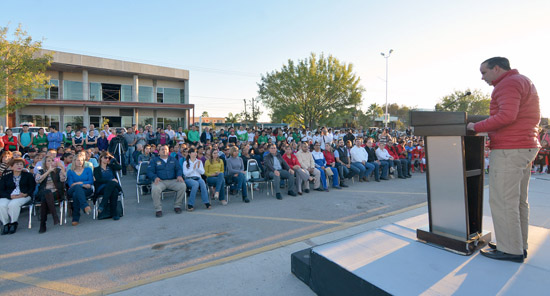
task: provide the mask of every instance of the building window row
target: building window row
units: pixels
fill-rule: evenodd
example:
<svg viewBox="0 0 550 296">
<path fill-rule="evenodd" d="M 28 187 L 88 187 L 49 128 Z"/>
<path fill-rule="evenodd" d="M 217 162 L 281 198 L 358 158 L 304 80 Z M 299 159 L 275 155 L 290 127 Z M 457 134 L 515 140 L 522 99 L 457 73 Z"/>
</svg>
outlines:
<svg viewBox="0 0 550 296">
<path fill-rule="evenodd" d="M 133 85 L 128 85 L 89 82 L 89 99 L 92 101 L 113 101 L 132 102 Z M 149 103 L 185 104 L 184 89 L 174 88 L 166 88 L 158 87 L 155 99 L 154 88 L 150 86 L 139 86 L 138 98 L 138 102 Z M 84 100 L 83 91 L 83 82 L 77 81 L 63 80 L 63 99 L 68 100 Z M 60 99 L 59 92 L 59 80 L 50 79 L 50 88 L 44 91 L 42 95 L 35 98 L 37 99 L 50 99 L 55 100 Z"/>
</svg>

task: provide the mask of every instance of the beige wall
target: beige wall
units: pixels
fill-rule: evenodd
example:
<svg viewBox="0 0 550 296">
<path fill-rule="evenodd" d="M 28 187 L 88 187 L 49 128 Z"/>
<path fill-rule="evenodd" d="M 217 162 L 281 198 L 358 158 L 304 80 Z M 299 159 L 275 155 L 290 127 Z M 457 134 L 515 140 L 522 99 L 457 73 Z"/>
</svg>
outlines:
<svg viewBox="0 0 550 296">
<path fill-rule="evenodd" d="M 138 113 L 140 117 L 153 117 L 154 115 L 154 110 L 150 109 L 138 109 Z"/>
<path fill-rule="evenodd" d="M 102 108 L 101 113 L 102 116 L 120 116 L 120 113 L 118 108 Z"/>
<path fill-rule="evenodd" d="M 112 76 L 105 75 L 89 74 L 88 78 L 89 82 L 103 83 L 118 84 L 133 85 L 133 79 L 132 77 Z"/>
<path fill-rule="evenodd" d="M 84 107 L 64 107 L 64 115 L 81 116 L 85 115 L 84 114 Z"/>
<path fill-rule="evenodd" d="M 157 80 L 157 87 L 175 88 L 183 89 L 184 87 L 184 82 L 179 82 L 165 81 Z"/>
<path fill-rule="evenodd" d="M 63 72 L 63 80 L 78 81 L 82 81 L 82 72 Z"/>
<path fill-rule="evenodd" d="M 59 79 L 59 72 L 57 71 L 46 71 L 46 75 L 50 77 L 50 79 Z"/>
<path fill-rule="evenodd" d="M 184 117 L 185 113 L 185 110 L 181 109 L 183 110 L 157 110 L 157 117 Z M 141 113 L 140 114 L 141 116 Z"/>
</svg>

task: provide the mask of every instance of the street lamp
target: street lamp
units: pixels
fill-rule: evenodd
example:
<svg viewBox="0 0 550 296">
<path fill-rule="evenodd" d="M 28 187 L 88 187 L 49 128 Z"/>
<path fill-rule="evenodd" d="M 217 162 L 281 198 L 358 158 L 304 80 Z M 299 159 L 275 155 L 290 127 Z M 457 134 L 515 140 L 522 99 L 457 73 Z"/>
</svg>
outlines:
<svg viewBox="0 0 550 296">
<path fill-rule="evenodd" d="M 393 51 L 393 49 L 390 49 L 388 53 L 386 54 L 382 52 L 381 54 L 386 60 L 386 80 L 385 78 L 386 86 L 386 95 L 385 93 L 386 101 L 385 113 L 384 116 L 385 126 L 387 129 L 387 125 L 389 121 L 388 106 L 388 60 L 391 55 Z"/>
</svg>

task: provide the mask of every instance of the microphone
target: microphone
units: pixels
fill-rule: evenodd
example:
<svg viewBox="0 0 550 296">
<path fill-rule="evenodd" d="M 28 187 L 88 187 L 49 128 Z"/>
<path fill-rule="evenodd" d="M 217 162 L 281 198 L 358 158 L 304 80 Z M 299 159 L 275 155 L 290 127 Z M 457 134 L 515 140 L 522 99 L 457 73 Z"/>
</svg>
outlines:
<svg viewBox="0 0 550 296">
<path fill-rule="evenodd" d="M 471 92 L 469 91 L 464 94 L 465 95 L 460 96 L 456 99 L 452 101 L 445 105 L 445 108 L 449 108 L 453 106 L 461 99 L 470 95 L 471 95 Z"/>
</svg>

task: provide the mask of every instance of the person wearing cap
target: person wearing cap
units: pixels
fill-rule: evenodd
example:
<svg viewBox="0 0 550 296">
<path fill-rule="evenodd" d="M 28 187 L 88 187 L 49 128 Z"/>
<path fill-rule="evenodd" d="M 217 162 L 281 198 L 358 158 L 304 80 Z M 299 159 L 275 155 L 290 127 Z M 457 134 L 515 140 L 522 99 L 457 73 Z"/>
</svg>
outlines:
<svg viewBox="0 0 550 296">
<path fill-rule="evenodd" d="M 36 185 L 35 180 L 32 174 L 25 171 L 24 170 L 25 161 L 21 158 L 15 158 L 10 161 L 11 170 L 5 171 L 0 179 L 0 220 L 3 225 L 1 235 L 12 234 L 16 232 L 18 225 L 17 221 L 20 213 L 21 207 L 30 201 Z"/>
</svg>

